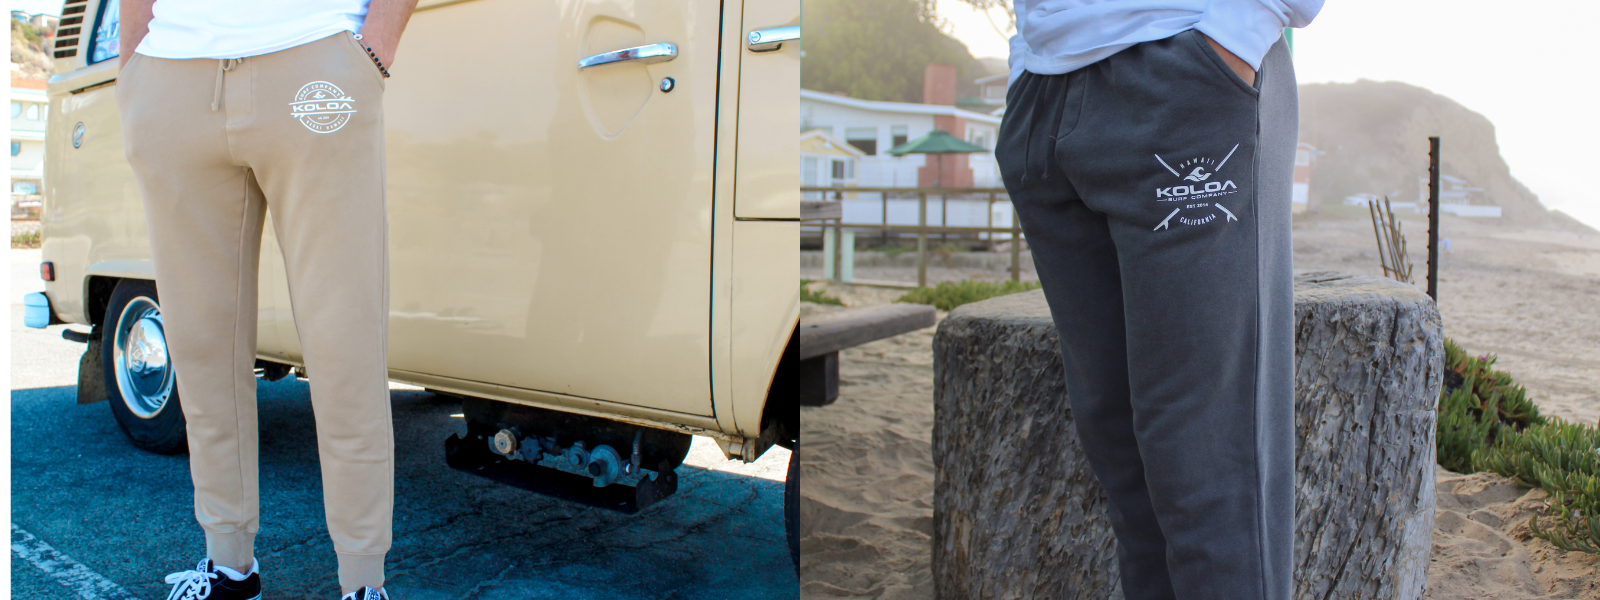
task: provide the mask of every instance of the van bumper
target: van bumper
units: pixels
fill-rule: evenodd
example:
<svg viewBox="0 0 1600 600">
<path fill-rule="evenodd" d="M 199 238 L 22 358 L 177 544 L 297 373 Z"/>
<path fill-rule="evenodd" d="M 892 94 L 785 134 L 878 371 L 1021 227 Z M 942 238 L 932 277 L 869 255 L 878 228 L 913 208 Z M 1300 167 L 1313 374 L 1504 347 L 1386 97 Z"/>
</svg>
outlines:
<svg viewBox="0 0 1600 600">
<path fill-rule="evenodd" d="M 44 328 L 59 321 L 55 321 L 48 296 L 41 291 L 24 295 L 24 325 L 31 328 Z"/>
</svg>

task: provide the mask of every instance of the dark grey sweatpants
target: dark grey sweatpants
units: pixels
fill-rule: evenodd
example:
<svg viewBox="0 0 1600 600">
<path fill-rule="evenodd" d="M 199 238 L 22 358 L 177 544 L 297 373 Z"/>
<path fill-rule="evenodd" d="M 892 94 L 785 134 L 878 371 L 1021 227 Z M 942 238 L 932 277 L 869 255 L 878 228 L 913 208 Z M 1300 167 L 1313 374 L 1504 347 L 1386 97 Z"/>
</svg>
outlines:
<svg viewBox="0 0 1600 600">
<path fill-rule="evenodd" d="M 1130 600 L 1171 599 L 1286 600 L 1291 592 L 1294 506 L 1293 313 L 1290 231 L 1291 180 L 1297 133 L 1297 92 L 1292 66 L 1282 39 L 1269 50 L 1253 88 L 1232 72 L 1199 33 L 1191 30 L 1163 40 L 1142 43 L 1064 76 L 1024 73 L 1012 84 L 995 154 L 1018 214 L 1060 337 L 1073 418 L 1090 462 L 1109 495 L 1125 596 Z"/>
</svg>

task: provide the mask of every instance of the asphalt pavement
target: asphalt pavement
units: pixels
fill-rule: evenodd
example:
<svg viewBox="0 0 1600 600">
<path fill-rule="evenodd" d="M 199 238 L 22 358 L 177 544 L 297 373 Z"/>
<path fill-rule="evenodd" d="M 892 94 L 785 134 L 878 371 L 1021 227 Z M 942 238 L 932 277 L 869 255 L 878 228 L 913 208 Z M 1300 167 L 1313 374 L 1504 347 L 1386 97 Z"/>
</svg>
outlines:
<svg viewBox="0 0 1600 600">
<path fill-rule="evenodd" d="M 393 547 L 387 559 L 388 587 L 394 600 L 625 599 L 785 599 L 798 597 L 798 585 L 788 554 L 782 518 L 782 492 L 789 452 L 776 447 L 752 465 L 725 460 L 710 440 L 697 437 L 674 496 L 631 516 L 570 504 L 452 470 L 444 464 L 444 440 L 459 428 L 459 402 L 415 388 L 395 384 L 391 392 L 396 429 L 396 500 Z M 12 357 L 12 598 L 158 599 L 167 596 L 164 574 L 189 568 L 204 554 L 204 541 L 194 518 L 187 455 L 160 456 L 137 450 L 122 436 L 106 404 L 75 405 L 76 363 L 85 346 L 61 339 L 62 325 L 39 331 L 22 326 L 21 294 L 37 289 L 37 251 L 12 251 L 11 295 Z M 258 386 L 261 433 L 261 531 L 256 541 L 266 598 L 338 598 L 334 552 L 325 528 L 313 417 L 307 384 L 291 378 Z"/>
</svg>

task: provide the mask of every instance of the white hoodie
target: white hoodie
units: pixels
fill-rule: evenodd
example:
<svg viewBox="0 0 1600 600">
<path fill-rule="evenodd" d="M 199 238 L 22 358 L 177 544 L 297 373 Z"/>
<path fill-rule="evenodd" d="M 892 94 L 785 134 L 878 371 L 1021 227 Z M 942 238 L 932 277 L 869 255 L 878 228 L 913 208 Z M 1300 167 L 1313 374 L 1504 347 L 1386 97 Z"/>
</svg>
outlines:
<svg viewBox="0 0 1600 600">
<path fill-rule="evenodd" d="M 1270 46 L 1278 40 L 1284 27 L 1303 27 L 1309 24 L 1321 8 L 1324 0 L 1013 0 L 1019 32 L 1010 39 L 1010 81 L 1014 81 L 1023 69 L 1038 74 L 1063 74 L 1089 65 L 1140 42 L 1164 39 L 1195 28 L 1257 69 Z"/>
</svg>

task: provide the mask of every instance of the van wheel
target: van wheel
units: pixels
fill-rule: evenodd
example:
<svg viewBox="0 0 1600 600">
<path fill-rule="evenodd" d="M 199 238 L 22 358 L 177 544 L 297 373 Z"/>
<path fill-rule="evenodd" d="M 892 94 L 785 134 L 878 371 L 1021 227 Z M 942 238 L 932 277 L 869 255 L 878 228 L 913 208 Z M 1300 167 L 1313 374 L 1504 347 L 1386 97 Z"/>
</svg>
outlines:
<svg viewBox="0 0 1600 600">
<path fill-rule="evenodd" d="M 120 428 L 134 445 L 146 451 L 162 454 L 178 453 L 186 449 L 186 427 L 168 351 L 156 286 L 150 281 L 128 279 L 120 282 L 111 296 L 103 324 L 101 345 L 105 384 L 111 410 Z"/>
<path fill-rule="evenodd" d="M 798 577 L 799 569 L 799 492 L 800 483 L 799 470 L 800 462 L 798 444 L 791 452 L 785 484 L 784 495 L 784 515 L 786 531 L 791 558 Z"/>
</svg>

